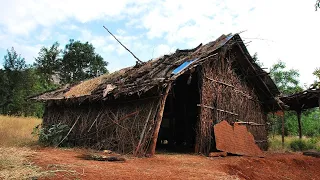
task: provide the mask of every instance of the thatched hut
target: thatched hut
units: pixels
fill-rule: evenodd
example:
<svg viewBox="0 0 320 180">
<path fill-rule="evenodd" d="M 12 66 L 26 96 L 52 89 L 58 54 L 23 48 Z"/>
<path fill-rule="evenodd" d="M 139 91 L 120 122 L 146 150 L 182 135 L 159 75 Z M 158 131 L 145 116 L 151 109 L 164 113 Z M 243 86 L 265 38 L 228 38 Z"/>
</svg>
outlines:
<svg viewBox="0 0 320 180">
<path fill-rule="evenodd" d="M 33 99 L 46 102 L 46 106 L 43 121 L 44 126 L 60 123 L 66 124 L 73 128 L 68 138 L 69 143 L 79 146 L 101 149 L 108 149 L 123 153 L 132 153 L 138 156 L 149 153 L 154 154 L 156 148 L 164 147 L 174 149 L 192 150 L 198 153 L 208 154 L 214 148 L 213 125 L 223 120 L 227 120 L 231 124 L 237 121 L 254 122 L 260 126 L 248 125 L 248 129 L 253 135 L 260 148 L 267 149 L 267 133 L 266 129 L 267 113 L 279 107 L 275 97 L 279 93 L 277 88 L 267 73 L 258 66 L 251 57 L 239 34 L 220 36 L 216 41 L 187 50 L 178 50 L 174 53 L 140 64 L 92 79 L 33 97 Z"/>
</svg>

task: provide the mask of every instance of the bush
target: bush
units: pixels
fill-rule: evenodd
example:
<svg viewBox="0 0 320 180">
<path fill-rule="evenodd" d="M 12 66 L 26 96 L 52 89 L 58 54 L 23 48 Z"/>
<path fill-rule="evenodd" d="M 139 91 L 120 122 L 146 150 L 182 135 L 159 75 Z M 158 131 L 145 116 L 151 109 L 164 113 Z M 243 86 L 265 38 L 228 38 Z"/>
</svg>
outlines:
<svg viewBox="0 0 320 180">
<path fill-rule="evenodd" d="M 316 149 L 316 145 L 311 138 L 311 140 L 295 139 L 297 140 L 293 140 L 290 144 L 290 148 L 294 151 L 303 151 L 312 149 Z"/>
<path fill-rule="evenodd" d="M 66 142 L 67 140 L 67 136 L 66 139 L 65 138 L 64 142 L 61 142 L 63 139 L 67 134 L 70 129 L 67 125 L 59 123 L 60 124 L 54 124 L 46 128 L 41 127 L 41 125 L 36 126 L 33 131 L 32 134 L 40 136 L 39 137 L 39 142 L 44 145 L 47 146 L 67 146 Z"/>
</svg>

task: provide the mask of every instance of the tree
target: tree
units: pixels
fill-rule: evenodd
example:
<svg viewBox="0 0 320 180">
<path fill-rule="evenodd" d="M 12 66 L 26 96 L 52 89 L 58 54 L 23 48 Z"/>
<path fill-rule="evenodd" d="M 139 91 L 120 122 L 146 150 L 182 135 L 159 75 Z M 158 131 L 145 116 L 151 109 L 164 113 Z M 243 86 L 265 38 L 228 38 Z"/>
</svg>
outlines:
<svg viewBox="0 0 320 180">
<path fill-rule="evenodd" d="M 25 76 L 26 78 L 24 71 L 27 67 L 24 58 L 21 57 L 14 49 L 15 48 L 11 48 L 11 51 L 7 50 L 7 55 L 4 56 L 4 71 L 2 71 L 2 76 L 3 81 L 1 83 L 3 93 L 1 95 L 2 105 L 1 103 L 3 113 L 10 114 L 14 114 L 18 112 L 20 112 L 22 106 L 23 98 L 23 91 L 22 91 L 24 87 L 23 85 L 25 82 Z"/>
<path fill-rule="evenodd" d="M 26 60 L 19 55 L 18 55 L 14 48 L 12 47 L 10 51 L 8 49 L 7 51 L 7 55 L 4 56 L 4 69 L 8 71 L 20 71 L 26 68 L 27 67 L 25 61 Z"/>
<path fill-rule="evenodd" d="M 316 12 L 319 7 L 320 9 L 320 0 L 316 0 L 315 8 Z"/>
<path fill-rule="evenodd" d="M 7 50 L 7 55 L 4 56 L 4 70 L 0 70 L 0 113 L 10 115 L 23 115 L 28 116 L 32 115 L 41 116 L 43 111 L 43 106 L 40 104 L 27 101 L 27 97 L 35 93 L 42 91 L 39 79 L 35 72 L 35 69 L 30 67 L 26 64 L 24 59 L 12 48 L 11 51 Z"/>
<path fill-rule="evenodd" d="M 53 78 L 59 71 L 59 63 L 61 60 L 60 56 L 62 51 L 59 47 L 59 43 L 55 42 L 52 46 L 48 48 L 43 46 L 40 50 L 39 55 L 35 60 L 34 66 L 35 66 L 38 75 L 42 77 L 40 78 L 44 81 L 43 84 L 47 88 L 52 86 L 53 82 Z"/>
<path fill-rule="evenodd" d="M 264 66 L 262 62 L 260 62 L 259 58 L 258 60 L 258 56 L 257 51 L 252 57 L 253 61 L 261 67 L 263 67 Z"/>
<path fill-rule="evenodd" d="M 298 79 L 300 75 L 298 71 L 294 69 L 286 70 L 286 65 L 284 62 L 280 61 L 279 62 L 275 64 L 270 68 L 270 72 L 271 78 L 272 78 L 282 94 L 285 95 L 293 94 L 302 90 L 302 88 L 303 87 L 299 86 L 299 81 Z"/>
<path fill-rule="evenodd" d="M 278 61 L 277 63 L 273 65 L 270 69 L 270 75 L 273 80 L 277 86 L 279 90 L 282 95 L 288 95 L 301 91 L 302 89 L 299 84 L 299 72 L 296 70 L 292 69 L 286 70 L 286 65 L 283 61 Z M 285 113 L 285 135 L 293 135 L 297 134 L 297 123 L 296 116 L 295 112 L 290 111 Z M 280 134 L 281 134 L 282 129 L 281 128 L 281 121 L 269 116 L 270 118 L 273 122 L 275 126 L 273 126 L 274 130 L 275 131 Z"/>
<path fill-rule="evenodd" d="M 79 41 L 74 41 L 72 38 L 66 46 L 63 52 L 63 57 L 60 63 L 60 75 L 62 83 L 71 83 L 78 82 L 82 80 L 99 76 L 109 72 L 106 68 L 108 64 L 99 54 L 95 53 L 95 50 L 92 44 L 87 43 L 82 43 Z"/>
<path fill-rule="evenodd" d="M 313 75 L 315 75 L 317 77 L 318 81 L 316 81 L 310 86 L 313 88 L 320 88 L 320 68 L 316 68 L 314 72 L 313 71 Z"/>
</svg>

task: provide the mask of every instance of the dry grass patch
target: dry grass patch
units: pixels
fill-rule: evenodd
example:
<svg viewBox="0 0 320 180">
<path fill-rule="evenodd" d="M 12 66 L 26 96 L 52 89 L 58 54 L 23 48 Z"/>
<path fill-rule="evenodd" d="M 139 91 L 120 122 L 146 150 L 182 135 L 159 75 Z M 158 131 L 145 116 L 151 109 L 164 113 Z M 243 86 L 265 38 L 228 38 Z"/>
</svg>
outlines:
<svg viewBox="0 0 320 180">
<path fill-rule="evenodd" d="M 34 127 L 42 122 L 42 120 L 37 118 L 31 117 L 22 117 L 2 116 L 0 114 L 0 146 L 6 147 L 11 146 L 23 146 L 33 144 L 37 142 L 37 138 L 32 136 L 31 133 Z"/>
<path fill-rule="evenodd" d="M 34 164 L 27 159 L 31 156 L 35 153 L 29 148 L 25 148 L 27 147 L 22 148 L 10 147 L 0 147 L 0 179 L 35 179 L 38 177 L 43 176 L 47 173 L 41 172 L 39 167 L 32 165 Z"/>
</svg>

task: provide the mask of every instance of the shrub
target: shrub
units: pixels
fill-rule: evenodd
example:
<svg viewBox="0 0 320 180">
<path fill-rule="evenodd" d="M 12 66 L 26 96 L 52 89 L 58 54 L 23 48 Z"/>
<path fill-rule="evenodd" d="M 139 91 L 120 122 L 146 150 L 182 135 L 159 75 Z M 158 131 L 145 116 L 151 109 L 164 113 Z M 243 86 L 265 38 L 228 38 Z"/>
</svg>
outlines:
<svg viewBox="0 0 320 180">
<path fill-rule="evenodd" d="M 44 128 L 40 125 L 36 126 L 33 131 L 32 134 L 34 135 L 38 135 L 39 137 L 39 142 L 44 145 L 47 146 L 67 146 L 66 142 L 67 140 L 67 136 L 63 143 L 62 141 L 63 139 L 67 134 L 70 129 L 67 125 L 59 123 L 60 124 L 54 124 L 48 127 L 49 128 Z M 61 144 L 58 143 L 60 143 L 61 141 Z"/>
<path fill-rule="evenodd" d="M 307 141 L 308 140 L 299 139 L 295 139 L 297 140 L 293 140 L 290 144 L 290 148 L 294 151 L 302 151 L 306 150 L 315 149 L 316 147 L 315 143 L 311 141 L 313 140 L 312 139 Z"/>
</svg>

